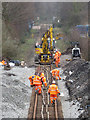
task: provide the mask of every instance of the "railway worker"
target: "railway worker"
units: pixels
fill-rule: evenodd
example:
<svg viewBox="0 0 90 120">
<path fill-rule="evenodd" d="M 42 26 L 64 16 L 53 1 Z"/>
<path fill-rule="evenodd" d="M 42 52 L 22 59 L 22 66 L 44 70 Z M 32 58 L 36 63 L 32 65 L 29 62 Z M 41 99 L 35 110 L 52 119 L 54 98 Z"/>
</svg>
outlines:
<svg viewBox="0 0 90 120">
<path fill-rule="evenodd" d="M 61 78 L 59 74 L 60 71 L 57 69 L 53 69 L 51 72 L 53 77 L 57 80 L 58 80 L 58 77 L 60 81 L 61 79 Z"/>
<path fill-rule="evenodd" d="M 57 85 L 56 84 L 54 80 L 51 85 L 50 85 L 48 90 L 48 94 L 50 94 L 50 100 L 52 104 L 54 104 L 56 99 L 57 99 L 57 94 L 61 95 L 60 94 L 60 92 Z"/>
<path fill-rule="evenodd" d="M 2 62 L 2 65 L 7 65 L 6 61 L 4 60 L 2 60 L 1 64 Z"/>
<path fill-rule="evenodd" d="M 60 60 L 61 52 L 59 51 L 57 51 L 58 55 L 58 61 L 60 65 Z"/>
<path fill-rule="evenodd" d="M 35 92 L 39 94 L 41 94 L 41 90 L 42 84 L 41 79 L 38 75 L 34 75 L 36 76 L 33 78 L 33 85 L 35 88 Z"/>
<path fill-rule="evenodd" d="M 45 86 L 47 86 L 46 78 L 43 72 L 40 72 L 40 78 L 41 76 L 42 85 L 44 83 Z"/>
<path fill-rule="evenodd" d="M 59 52 L 56 48 L 56 52 L 54 57 L 55 61 L 56 67 L 58 67 L 58 65 L 60 62 L 60 60 L 61 52 Z"/>
<path fill-rule="evenodd" d="M 31 87 L 33 87 L 33 78 L 36 76 L 34 75 L 33 75 L 29 77 Z"/>
</svg>

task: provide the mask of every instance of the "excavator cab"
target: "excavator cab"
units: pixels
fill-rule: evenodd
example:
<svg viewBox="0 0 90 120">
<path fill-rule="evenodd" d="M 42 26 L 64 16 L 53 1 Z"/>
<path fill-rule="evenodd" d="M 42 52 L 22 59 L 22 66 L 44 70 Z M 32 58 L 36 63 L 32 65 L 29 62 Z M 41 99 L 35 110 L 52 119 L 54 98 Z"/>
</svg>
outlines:
<svg viewBox="0 0 90 120">
<path fill-rule="evenodd" d="M 53 62 L 54 58 L 53 53 L 54 55 L 55 44 L 55 40 L 53 36 L 53 28 L 54 27 L 50 26 L 49 30 L 46 31 L 43 35 L 42 40 L 40 46 L 36 45 L 38 46 L 35 46 L 35 62 L 39 62 L 41 64 L 51 64 Z"/>
</svg>

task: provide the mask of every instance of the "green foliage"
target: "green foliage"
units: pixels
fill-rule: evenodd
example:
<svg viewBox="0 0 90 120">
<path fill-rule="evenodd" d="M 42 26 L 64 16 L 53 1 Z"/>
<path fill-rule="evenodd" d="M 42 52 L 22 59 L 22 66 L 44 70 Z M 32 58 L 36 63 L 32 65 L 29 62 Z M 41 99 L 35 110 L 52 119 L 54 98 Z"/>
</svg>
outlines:
<svg viewBox="0 0 90 120">
<path fill-rule="evenodd" d="M 57 40 L 56 44 L 57 48 L 59 48 L 61 52 L 64 52 L 69 46 L 69 41 L 66 41 L 63 39 L 59 40 Z"/>
<path fill-rule="evenodd" d="M 6 41 L 2 43 L 2 56 L 7 58 L 14 59 L 15 59 L 15 58 L 17 55 L 17 49 L 18 49 L 16 44 L 15 46 L 15 43 L 11 40 L 6 40 Z"/>
<path fill-rule="evenodd" d="M 28 39 L 25 39 L 25 43 L 20 45 L 19 44 L 18 52 L 17 59 L 22 60 L 24 60 L 22 59 L 26 60 L 31 57 L 34 51 L 34 49 L 35 39 L 30 38 L 26 38 Z"/>
</svg>

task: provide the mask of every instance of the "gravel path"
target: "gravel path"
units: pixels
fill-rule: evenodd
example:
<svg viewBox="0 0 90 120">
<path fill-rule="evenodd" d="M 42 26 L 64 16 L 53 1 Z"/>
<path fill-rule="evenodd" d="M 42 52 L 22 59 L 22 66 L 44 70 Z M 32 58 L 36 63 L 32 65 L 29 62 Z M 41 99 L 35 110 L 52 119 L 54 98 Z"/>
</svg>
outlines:
<svg viewBox="0 0 90 120">
<path fill-rule="evenodd" d="M 26 118 L 28 114 L 28 110 L 30 103 L 30 98 L 32 91 L 32 89 L 30 87 L 30 83 L 28 79 L 30 75 L 34 74 L 35 70 L 34 68 L 30 68 L 24 67 L 26 68 L 17 67 L 15 67 L 8 71 L 2 69 L 4 68 L 0 68 L 0 78 L 2 75 L 2 117 L 5 118 Z"/>
</svg>

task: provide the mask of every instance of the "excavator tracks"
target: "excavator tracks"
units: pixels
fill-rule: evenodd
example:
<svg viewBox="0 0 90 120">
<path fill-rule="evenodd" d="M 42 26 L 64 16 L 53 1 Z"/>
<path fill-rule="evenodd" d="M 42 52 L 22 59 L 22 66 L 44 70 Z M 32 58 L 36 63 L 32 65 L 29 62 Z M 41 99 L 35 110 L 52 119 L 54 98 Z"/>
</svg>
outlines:
<svg viewBox="0 0 90 120">
<path fill-rule="evenodd" d="M 63 116 L 62 107 L 60 99 L 60 97 L 56 98 L 58 99 L 56 100 L 54 105 L 53 106 L 50 102 L 50 99 L 48 93 L 48 88 L 51 83 L 53 79 L 50 73 L 50 72 L 53 68 L 52 65 L 40 65 L 36 66 L 36 68 L 35 72 L 40 72 L 40 71 L 44 72 L 45 76 L 46 77 L 48 86 L 47 87 L 43 86 L 42 89 L 42 94 L 40 95 L 36 94 L 34 88 L 32 89 L 32 93 L 31 97 L 29 110 L 28 113 L 28 120 L 36 119 L 37 120 L 44 119 L 42 120 L 46 119 L 48 120 L 52 119 L 56 120 L 54 119 L 59 120 L 57 119 L 63 120 Z"/>
</svg>

